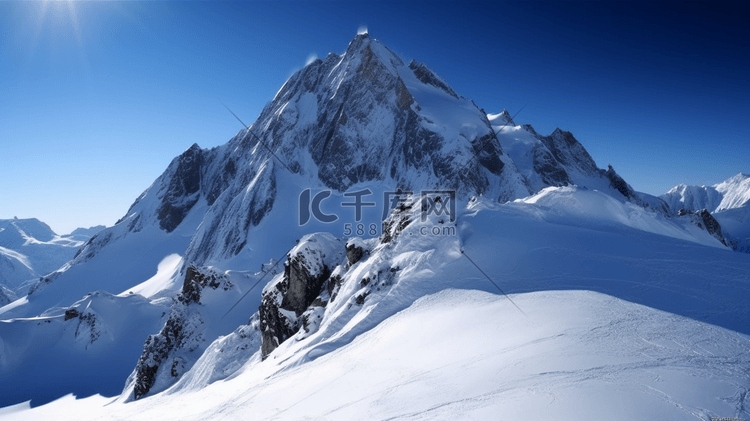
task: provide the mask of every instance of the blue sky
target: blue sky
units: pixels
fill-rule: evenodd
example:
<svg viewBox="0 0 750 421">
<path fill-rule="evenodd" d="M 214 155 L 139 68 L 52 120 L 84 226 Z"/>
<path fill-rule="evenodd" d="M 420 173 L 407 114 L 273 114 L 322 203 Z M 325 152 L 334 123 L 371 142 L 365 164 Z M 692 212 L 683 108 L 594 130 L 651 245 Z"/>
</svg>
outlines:
<svg viewBox="0 0 750 421">
<path fill-rule="evenodd" d="M 0 219 L 36 217 L 48 223 L 57 233 L 66 233 L 79 226 L 112 225 L 177 155 L 196 142 L 203 148 L 223 144 L 242 127 L 221 104 L 225 103 L 249 125 L 293 72 L 303 66 L 311 54 L 341 53 L 361 25 L 403 58 L 420 60 L 449 81 L 453 88 L 489 112 L 520 110 L 516 123 L 530 123 L 543 135 L 558 127 L 573 132 L 601 167 L 611 164 L 635 189 L 659 195 L 677 183 L 714 184 L 739 172 L 750 173 L 750 139 L 745 124 L 750 114 L 750 34 L 748 13 L 738 7 L 722 3 L 544 2 L 213 2 L 53 2 L 0 2 Z"/>
</svg>

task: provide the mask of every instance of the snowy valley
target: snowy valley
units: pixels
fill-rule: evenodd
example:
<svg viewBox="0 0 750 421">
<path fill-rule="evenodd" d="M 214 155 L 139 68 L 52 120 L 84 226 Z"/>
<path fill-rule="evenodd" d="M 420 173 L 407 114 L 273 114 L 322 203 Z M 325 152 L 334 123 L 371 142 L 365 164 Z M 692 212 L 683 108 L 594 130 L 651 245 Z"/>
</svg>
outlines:
<svg viewBox="0 0 750 421">
<path fill-rule="evenodd" d="M 637 191 L 611 167 L 600 169 L 581 143 L 567 130 L 542 135 L 529 125 L 518 125 L 507 111 L 489 115 L 421 62 L 406 63 L 379 41 L 360 32 L 343 52 L 316 59 L 290 77 L 254 122 L 223 145 L 209 150 L 192 144 L 135 201 L 119 222 L 86 238 L 25 234 L 23 245 L 69 242 L 72 252 L 62 262 L 32 268 L 17 249 L 0 242 L 0 254 L 22 281 L 35 278 L 27 292 L 0 306 L 0 418 L 5 419 L 304 419 L 547 419 L 673 419 L 750 418 L 750 309 L 750 254 L 741 252 L 750 244 L 750 177 L 741 174 L 713 187 L 678 186 L 659 198 Z M 18 223 L 1 221 L 1 237 Z"/>
</svg>

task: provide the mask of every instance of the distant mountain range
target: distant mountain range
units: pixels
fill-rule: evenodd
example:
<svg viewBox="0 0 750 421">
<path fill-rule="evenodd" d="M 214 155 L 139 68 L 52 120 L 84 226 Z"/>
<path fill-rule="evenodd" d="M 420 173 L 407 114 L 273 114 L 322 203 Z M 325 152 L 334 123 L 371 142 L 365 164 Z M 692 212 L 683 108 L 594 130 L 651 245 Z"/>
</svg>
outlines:
<svg viewBox="0 0 750 421">
<path fill-rule="evenodd" d="M 72 259 L 80 247 L 95 234 L 106 227 L 78 228 L 69 235 L 58 235 L 47 225 L 37 219 L 14 219 L 0 220 L 0 305 L 4 305 L 20 296 L 26 295 L 29 287 L 43 276 L 61 268 L 65 263 Z"/>
<path fill-rule="evenodd" d="M 750 175 L 740 173 L 720 183 L 710 186 L 692 186 L 681 184 L 674 187 L 660 197 L 667 203 L 672 211 L 677 212 L 682 209 L 689 211 L 699 211 L 706 208 L 720 224 L 729 245 L 736 250 L 750 253 Z"/>
</svg>

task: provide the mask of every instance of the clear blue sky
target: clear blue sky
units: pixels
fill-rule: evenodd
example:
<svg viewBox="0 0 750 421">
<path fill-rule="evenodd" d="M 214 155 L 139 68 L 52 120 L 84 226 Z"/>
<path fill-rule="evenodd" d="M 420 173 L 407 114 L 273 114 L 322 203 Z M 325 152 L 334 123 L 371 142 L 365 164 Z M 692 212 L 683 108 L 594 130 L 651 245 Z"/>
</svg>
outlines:
<svg viewBox="0 0 750 421">
<path fill-rule="evenodd" d="M 302 67 L 311 54 L 341 53 L 361 25 L 405 59 L 422 61 L 450 82 L 454 89 L 491 113 L 507 108 L 512 114 L 528 103 L 515 121 L 532 124 L 540 133 L 549 134 L 556 126 L 573 132 L 601 167 L 611 164 L 635 189 L 658 195 L 677 183 L 713 184 L 740 172 L 750 173 L 750 140 L 746 124 L 750 119 L 750 15 L 738 6 L 717 3 L 545 2 L 324 2 L 54 2 L 0 2 L 0 219 L 38 217 L 62 235 L 79 226 L 112 225 L 177 155 L 194 143 L 206 148 L 223 144 L 242 127 L 222 106 L 223 101 L 249 124 L 294 71 Z"/>
</svg>

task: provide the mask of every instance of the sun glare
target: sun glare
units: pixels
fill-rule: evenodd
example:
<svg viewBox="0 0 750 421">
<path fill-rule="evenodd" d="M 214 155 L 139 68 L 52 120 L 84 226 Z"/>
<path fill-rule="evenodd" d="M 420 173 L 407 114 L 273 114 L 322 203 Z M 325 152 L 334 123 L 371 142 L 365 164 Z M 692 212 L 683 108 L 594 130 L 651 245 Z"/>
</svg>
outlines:
<svg viewBox="0 0 750 421">
<path fill-rule="evenodd" d="M 49 20 L 53 25 L 60 26 L 70 24 L 79 43 L 81 42 L 80 30 L 79 26 L 77 13 L 75 3 L 77 2 L 73 0 L 46 0 L 42 2 L 41 16 L 40 20 L 42 24 Z"/>
<path fill-rule="evenodd" d="M 78 8 L 77 2 L 72 0 L 47 0 L 35 4 L 36 13 L 34 13 L 33 34 L 29 51 L 30 57 L 35 56 L 40 44 L 48 42 L 47 39 L 54 39 L 66 43 L 70 40 L 74 40 L 77 45 L 79 60 L 81 60 L 84 67 L 87 67 L 87 60 L 83 43 L 83 38 L 80 26 Z"/>
</svg>

